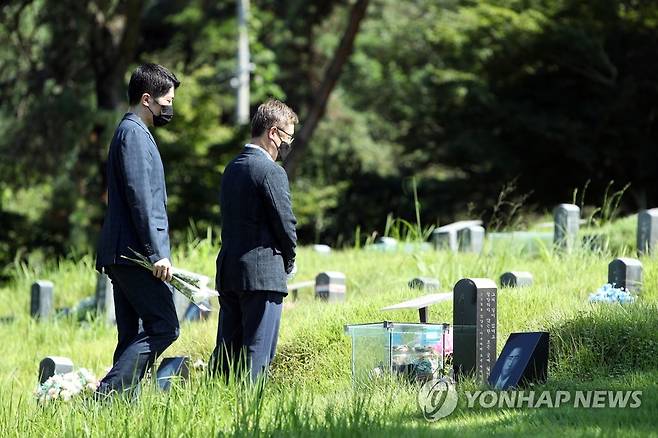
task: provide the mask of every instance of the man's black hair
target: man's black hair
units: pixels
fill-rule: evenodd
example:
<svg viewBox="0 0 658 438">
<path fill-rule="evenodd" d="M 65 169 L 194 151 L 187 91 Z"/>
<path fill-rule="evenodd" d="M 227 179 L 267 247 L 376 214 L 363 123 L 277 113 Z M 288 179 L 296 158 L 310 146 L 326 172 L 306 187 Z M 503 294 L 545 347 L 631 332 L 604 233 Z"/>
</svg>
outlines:
<svg viewBox="0 0 658 438">
<path fill-rule="evenodd" d="M 176 88 L 180 85 L 180 81 L 176 77 L 176 76 L 163 66 L 156 64 L 148 63 L 140 66 L 132 73 L 128 88 L 129 105 L 134 105 L 138 103 L 144 93 L 148 93 L 154 98 L 158 98 L 166 94 L 172 86 Z"/>
</svg>

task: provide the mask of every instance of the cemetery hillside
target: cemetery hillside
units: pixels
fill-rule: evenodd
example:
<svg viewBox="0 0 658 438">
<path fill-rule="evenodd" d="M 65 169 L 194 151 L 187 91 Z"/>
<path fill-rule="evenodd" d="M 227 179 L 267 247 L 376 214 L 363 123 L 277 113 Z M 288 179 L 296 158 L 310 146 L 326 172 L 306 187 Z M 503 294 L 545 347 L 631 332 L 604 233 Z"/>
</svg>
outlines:
<svg viewBox="0 0 658 438">
<path fill-rule="evenodd" d="M 579 228 L 579 240 L 595 231 L 605 244 L 594 248 L 576 244 L 570 252 L 560 252 L 540 237 L 548 234 L 541 224 L 527 241 L 503 232 L 486 239 L 481 253 L 459 252 L 410 239 L 415 236 L 403 227 L 390 226 L 391 239 L 325 253 L 308 246 L 300 249 L 298 280 L 314 280 L 319 272 L 343 272 L 346 279 L 345 300 L 333 302 L 316 299 L 313 286 L 299 289 L 295 301 L 290 294 L 285 302 L 278 353 L 263 398 L 239 382 L 222 383 L 208 377 L 201 364 L 208 361 L 217 328 L 217 302 L 208 320 L 182 322 L 180 338 L 164 356 L 189 356 L 189 379 L 174 382 L 168 393 L 157 389 L 153 376 L 144 383 L 139 402 L 117 401 L 109 405 L 96 404 L 82 398 L 40 407 L 34 398 L 39 360 L 47 356 L 62 356 L 100 376 L 111 364 L 111 353 L 116 337 L 116 329 L 93 311 L 39 320 L 30 316 L 30 287 L 37 278 L 53 282 L 53 308 L 71 308 L 95 293 L 97 278 L 90 255 L 75 255 L 57 260 L 32 260 L 11 267 L 11 280 L 2 289 L 2 314 L 13 318 L 0 324 L 0 428 L 5 436 L 145 436 L 205 436 L 221 434 L 244 436 L 436 436 L 481 436 L 484 431 L 503 436 L 581 436 L 585 435 L 648 436 L 655 433 L 655 413 L 658 406 L 658 268 L 649 255 L 639 257 L 643 267 L 643 286 L 634 303 L 591 303 L 588 297 L 608 281 L 608 264 L 617 256 L 635 257 L 637 216 L 629 216 L 599 228 Z M 550 408 L 469 407 L 465 392 L 489 389 L 474 378 L 464 379 L 458 387 L 459 402 L 452 415 L 429 424 L 417 406 L 418 383 L 396 374 L 352 384 L 352 342 L 344 325 L 382 321 L 418 322 L 416 309 L 382 311 L 383 307 L 428 294 L 408 287 L 408 280 L 419 277 L 436 279 L 439 287 L 432 292 L 448 292 L 462 278 L 490 278 L 498 284 L 496 353 L 500 353 L 510 333 L 544 331 L 551 333 L 547 381 L 530 386 L 533 391 L 642 391 L 640 407 L 586 409 L 569 403 Z M 191 230 L 186 241 L 175 247 L 174 265 L 201 273 L 212 275 L 219 242 L 214 234 L 195 235 Z M 508 270 L 532 273 L 531 285 L 501 288 L 499 276 Z M 453 323 L 453 304 L 445 301 L 430 306 L 429 323 Z"/>
<path fill-rule="evenodd" d="M 658 0 L 1 0 L 0 5 L 0 438 L 27 437 L 485 437 L 658 437 Z"/>
</svg>

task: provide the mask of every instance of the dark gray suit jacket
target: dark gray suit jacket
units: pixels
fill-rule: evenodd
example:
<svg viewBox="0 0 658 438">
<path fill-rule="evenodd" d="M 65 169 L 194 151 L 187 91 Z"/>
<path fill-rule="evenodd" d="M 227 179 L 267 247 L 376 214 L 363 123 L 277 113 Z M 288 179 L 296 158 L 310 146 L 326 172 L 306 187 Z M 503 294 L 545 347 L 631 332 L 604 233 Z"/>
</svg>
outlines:
<svg viewBox="0 0 658 438">
<path fill-rule="evenodd" d="M 217 270 L 216 283 L 218 290 L 243 291 L 273 291 L 287 293 L 286 274 L 292 271 L 295 259 L 296 238 L 296 220 L 292 210 L 291 198 L 288 180 L 285 170 L 266 156 L 263 152 L 253 148 L 246 148 L 226 167 L 221 184 L 220 202 L 222 225 L 222 245 L 217 260 Z"/>
<path fill-rule="evenodd" d="M 136 114 L 126 113 L 116 130 L 110 145 L 107 167 L 108 193 L 108 205 L 98 245 L 96 267 L 100 271 L 102 267 L 114 264 L 133 264 L 119 257 L 122 255 L 134 257 L 128 246 L 148 257 L 151 262 L 170 257 L 169 229 L 166 209 L 167 199 L 163 164 L 156 144 L 148 128 Z"/>
</svg>

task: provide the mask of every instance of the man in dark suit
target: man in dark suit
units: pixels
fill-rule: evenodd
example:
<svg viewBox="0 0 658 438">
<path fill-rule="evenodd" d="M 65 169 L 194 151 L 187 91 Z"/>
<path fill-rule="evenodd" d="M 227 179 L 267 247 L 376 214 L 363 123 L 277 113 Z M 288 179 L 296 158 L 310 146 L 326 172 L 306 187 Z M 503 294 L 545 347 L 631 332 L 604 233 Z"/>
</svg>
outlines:
<svg viewBox="0 0 658 438">
<path fill-rule="evenodd" d="M 168 234 L 167 199 L 163 166 L 158 148 L 147 126 L 161 126 L 169 122 L 173 115 L 174 91 L 180 84 L 176 77 L 163 66 L 152 64 L 146 64 L 137 68 L 131 76 L 128 93 L 130 107 L 117 128 L 110 145 L 107 167 L 108 191 L 108 205 L 98 246 L 96 268 L 107 273 L 113 284 L 118 340 L 113 359 L 113 367 L 102 380 L 97 392 L 103 394 L 133 390 L 158 355 L 178 338 L 179 327 L 170 286 L 164 282 L 171 280 L 170 246 Z M 130 249 L 140 252 L 155 265 L 151 273 L 120 256 L 135 257 Z M 143 330 L 138 330 L 141 318 Z"/>
<path fill-rule="evenodd" d="M 275 354 L 283 299 L 287 292 L 287 278 L 295 272 L 296 222 L 292 209 L 289 185 L 285 170 L 274 162 L 277 158 L 283 160 L 291 148 L 297 116 L 287 105 L 275 100 L 268 100 L 259 107 L 251 123 L 252 138 L 239 155 L 226 167 L 221 184 L 220 204 L 222 219 L 222 246 L 217 259 L 216 285 L 219 292 L 220 309 L 217 342 L 211 360 L 211 371 L 222 371 L 225 378 L 245 367 L 253 382 L 266 371 Z"/>
</svg>

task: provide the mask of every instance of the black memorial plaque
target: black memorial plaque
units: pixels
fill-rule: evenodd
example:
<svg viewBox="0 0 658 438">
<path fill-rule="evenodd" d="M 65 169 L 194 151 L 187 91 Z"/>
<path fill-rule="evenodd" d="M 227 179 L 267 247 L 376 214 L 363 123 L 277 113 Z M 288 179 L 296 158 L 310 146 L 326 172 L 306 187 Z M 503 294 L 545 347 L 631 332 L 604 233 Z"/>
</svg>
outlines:
<svg viewBox="0 0 658 438">
<path fill-rule="evenodd" d="M 548 371 L 549 332 L 523 332 L 521 333 L 511 333 L 488 379 L 488 383 L 495 389 L 506 390 L 510 388 L 525 387 L 531 384 L 546 383 Z"/>
</svg>

